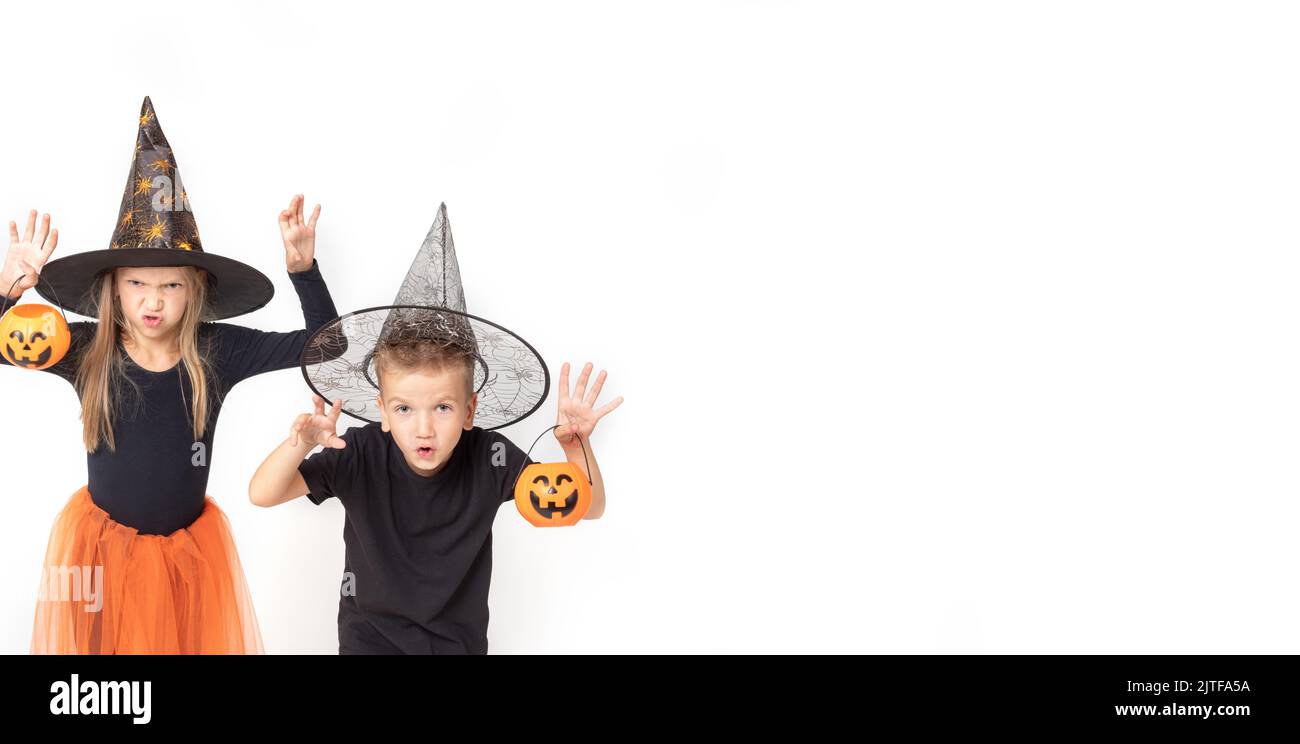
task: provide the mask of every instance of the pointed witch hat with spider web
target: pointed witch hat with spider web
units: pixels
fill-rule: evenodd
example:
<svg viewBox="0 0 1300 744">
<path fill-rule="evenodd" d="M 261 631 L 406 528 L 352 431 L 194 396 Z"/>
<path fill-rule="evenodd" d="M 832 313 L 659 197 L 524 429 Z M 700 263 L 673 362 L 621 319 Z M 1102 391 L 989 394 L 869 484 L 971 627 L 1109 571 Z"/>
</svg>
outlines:
<svg viewBox="0 0 1300 744">
<path fill-rule="evenodd" d="M 163 132 L 151 100 L 147 95 L 142 102 L 133 157 L 110 247 L 63 256 L 44 265 L 36 291 L 48 301 L 67 310 L 92 318 L 98 317 L 98 293 L 101 275 L 120 267 L 152 267 L 193 266 L 207 271 L 208 293 L 203 320 L 223 320 L 265 307 L 274 295 L 273 283 L 260 271 L 244 263 L 204 250 L 190 202 L 178 169 L 175 154 Z"/>
<path fill-rule="evenodd" d="M 380 343 L 427 342 L 454 347 L 474 357 L 474 386 L 478 396 L 474 425 L 488 430 L 501 428 L 527 417 L 541 406 L 549 393 L 549 373 L 539 353 L 523 338 L 496 323 L 468 314 L 450 227 L 444 202 L 391 305 L 364 309 L 334 319 L 317 330 L 306 344 L 301 361 L 303 375 L 311 389 L 327 401 L 342 400 L 342 411 L 362 421 L 379 422 L 378 377 L 374 367 L 374 354 Z"/>
</svg>

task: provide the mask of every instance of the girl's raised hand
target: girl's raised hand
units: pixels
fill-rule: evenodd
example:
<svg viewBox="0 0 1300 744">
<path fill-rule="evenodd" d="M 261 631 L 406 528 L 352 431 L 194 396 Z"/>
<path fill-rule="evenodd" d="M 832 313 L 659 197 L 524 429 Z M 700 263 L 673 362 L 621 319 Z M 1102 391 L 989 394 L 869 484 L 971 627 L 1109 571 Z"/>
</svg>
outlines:
<svg viewBox="0 0 1300 744">
<path fill-rule="evenodd" d="M 562 367 L 559 382 L 559 400 L 556 423 L 560 426 L 555 431 L 556 438 L 564 447 L 575 443 L 571 440 L 576 434 L 584 440 L 588 438 L 601 418 L 615 409 L 624 401 L 621 395 L 598 409 L 593 409 L 606 377 L 606 372 L 602 370 L 589 392 L 586 388 L 593 366 L 590 362 L 585 365 L 578 380 L 572 398 L 569 393 L 569 365 L 566 361 Z"/>
<path fill-rule="evenodd" d="M 293 197 L 288 208 L 279 214 L 279 223 L 285 250 L 286 265 L 289 271 L 293 273 L 305 271 L 311 268 L 314 259 L 315 227 L 322 208 L 317 204 L 309 220 L 304 220 L 303 213 L 304 198 L 301 194 Z"/>
<path fill-rule="evenodd" d="M 31 210 L 21 239 L 16 224 L 12 220 L 9 225 L 10 245 L 0 275 L 0 295 L 7 295 L 11 290 L 18 295 L 37 284 L 39 272 L 57 245 L 59 231 L 50 229 L 51 216 L 45 214 L 37 227 L 37 211 Z"/>
<path fill-rule="evenodd" d="M 314 393 L 313 400 L 315 410 L 313 414 L 300 414 L 291 428 L 290 441 L 294 447 L 304 440 L 313 444 L 339 449 L 346 448 L 346 441 L 336 435 L 337 420 L 341 411 L 342 400 L 336 400 L 328 414 L 324 411 L 322 398 Z"/>
</svg>

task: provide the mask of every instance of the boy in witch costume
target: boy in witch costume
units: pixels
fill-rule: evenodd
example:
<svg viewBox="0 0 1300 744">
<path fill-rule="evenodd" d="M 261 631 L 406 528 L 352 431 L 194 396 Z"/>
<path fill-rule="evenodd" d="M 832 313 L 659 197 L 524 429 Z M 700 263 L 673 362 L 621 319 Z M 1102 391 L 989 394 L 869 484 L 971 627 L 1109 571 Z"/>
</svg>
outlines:
<svg viewBox="0 0 1300 744">
<path fill-rule="evenodd" d="M 316 505 L 336 496 L 345 507 L 345 574 L 355 580 L 341 594 L 338 617 L 340 653 L 486 654 L 491 570 L 491 530 L 499 505 L 513 501 L 514 483 L 531 458 L 495 430 L 525 418 L 543 404 L 550 381 L 544 362 L 530 344 L 507 329 L 467 313 L 446 208 L 443 204 L 392 305 L 355 312 L 327 324 L 309 341 L 303 355 L 303 374 L 314 391 L 314 413 L 297 416 L 288 438 L 263 463 L 249 485 L 252 503 L 274 506 L 305 494 Z M 622 398 L 594 408 L 607 374 L 603 370 L 588 390 L 592 364 L 586 364 L 570 396 L 568 363 L 562 366 L 555 435 L 567 457 L 593 484 L 588 519 L 600 518 L 605 506 L 604 486 L 589 439 L 598 421 L 622 402 Z M 341 411 L 368 423 L 335 434 Z M 324 407 L 326 397 L 334 402 L 327 414 Z M 318 444 L 326 448 L 307 457 Z"/>
</svg>

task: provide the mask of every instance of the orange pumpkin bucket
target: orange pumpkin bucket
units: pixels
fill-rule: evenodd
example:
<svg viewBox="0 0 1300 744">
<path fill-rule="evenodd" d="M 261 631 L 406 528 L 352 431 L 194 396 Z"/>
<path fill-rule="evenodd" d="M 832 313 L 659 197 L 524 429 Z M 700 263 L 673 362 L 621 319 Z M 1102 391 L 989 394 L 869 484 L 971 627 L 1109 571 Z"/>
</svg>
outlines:
<svg viewBox="0 0 1300 744">
<path fill-rule="evenodd" d="M 11 364 L 19 368 L 34 370 L 42 370 L 57 364 L 67 353 L 71 340 L 71 333 L 65 314 L 51 306 L 38 303 L 11 306 L 0 318 L 0 351 Z M 8 300 L 7 293 L 0 303 L 1 308 Z M 9 291 L 18 285 L 16 279 Z"/>
<path fill-rule="evenodd" d="M 592 482 L 574 463 L 566 462 L 528 464 L 516 479 L 514 490 L 514 501 L 521 515 L 534 526 L 541 527 L 571 526 L 581 521 L 590 507 Z M 556 425 L 543 432 L 528 450 L 529 456 L 540 437 L 560 426 Z M 585 446 L 579 437 L 588 471 L 590 467 Z"/>
</svg>

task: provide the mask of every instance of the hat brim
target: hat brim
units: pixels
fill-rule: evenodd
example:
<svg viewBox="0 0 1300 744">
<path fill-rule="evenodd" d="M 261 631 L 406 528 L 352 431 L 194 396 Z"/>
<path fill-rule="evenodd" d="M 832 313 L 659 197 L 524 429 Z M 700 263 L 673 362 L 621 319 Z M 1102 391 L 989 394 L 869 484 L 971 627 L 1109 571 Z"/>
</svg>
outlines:
<svg viewBox="0 0 1300 744">
<path fill-rule="evenodd" d="M 36 289 L 43 298 L 69 311 L 91 318 L 97 317 L 96 307 L 99 276 L 109 270 L 125 267 L 154 267 L 191 266 L 206 269 L 210 278 L 206 320 L 221 320 L 252 312 L 268 304 L 274 295 L 274 286 L 268 277 L 256 269 L 241 262 L 215 254 L 166 248 L 118 248 L 84 252 L 59 258 L 43 266 Z"/>
<path fill-rule="evenodd" d="M 343 400 L 342 411 L 361 421 L 373 423 L 381 421 L 377 400 L 378 380 L 373 368 L 373 354 L 390 313 L 395 310 L 433 311 L 462 319 L 472 329 L 481 372 L 475 372 L 478 400 L 474 424 L 486 430 L 499 429 L 523 419 L 535 412 L 545 401 L 549 393 L 549 371 L 537 350 L 519 335 L 500 325 L 477 316 L 445 308 L 413 305 L 391 305 L 363 309 L 336 318 L 318 329 L 305 344 L 300 364 L 304 378 L 310 388 L 326 401 Z"/>
</svg>

